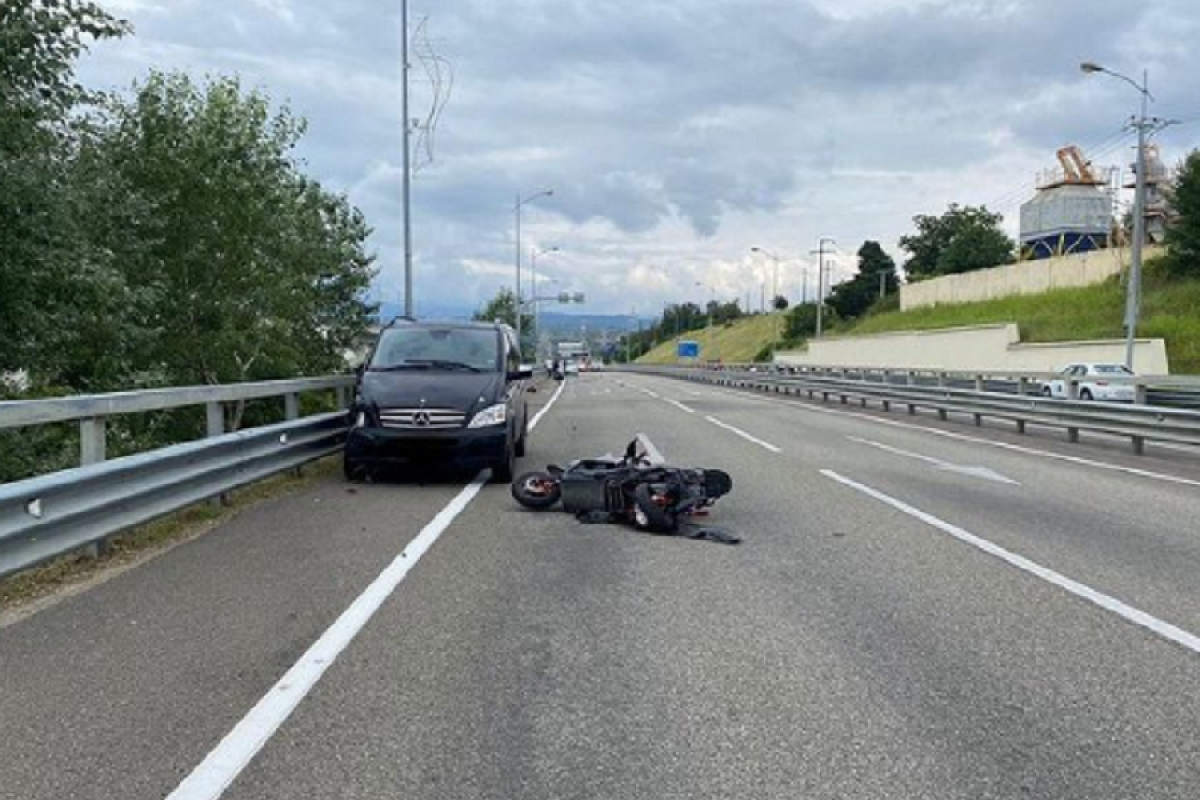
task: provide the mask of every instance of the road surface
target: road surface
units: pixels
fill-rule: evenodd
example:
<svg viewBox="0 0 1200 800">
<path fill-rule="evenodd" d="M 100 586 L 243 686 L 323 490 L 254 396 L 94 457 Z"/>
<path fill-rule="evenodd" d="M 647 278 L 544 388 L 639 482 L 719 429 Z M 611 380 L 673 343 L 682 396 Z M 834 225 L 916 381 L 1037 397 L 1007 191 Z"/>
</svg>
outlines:
<svg viewBox="0 0 1200 800">
<path fill-rule="evenodd" d="M 839 798 L 1196 798 L 1200 787 L 1200 470 L 1174 454 L 1138 459 L 1113 448 L 1079 446 L 908 416 L 876 414 L 641 375 L 587 374 L 571 381 L 533 433 L 525 468 L 618 450 L 639 430 L 672 462 L 727 469 L 736 483 L 712 520 L 746 537 L 739 546 L 648 535 L 517 508 L 504 486 L 467 486 L 471 476 L 355 487 L 333 476 L 296 495 L 261 504 L 212 533 L 0 631 L 0 798 L 31 800 L 74 798 L 522 798 Z"/>
</svg>

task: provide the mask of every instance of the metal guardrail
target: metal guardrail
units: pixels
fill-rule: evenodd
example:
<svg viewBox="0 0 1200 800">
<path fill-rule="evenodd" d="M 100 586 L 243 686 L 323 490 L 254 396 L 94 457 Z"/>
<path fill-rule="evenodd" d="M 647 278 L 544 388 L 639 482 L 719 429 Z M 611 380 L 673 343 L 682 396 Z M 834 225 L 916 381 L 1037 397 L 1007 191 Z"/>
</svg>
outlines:
<svg viewBox="0 0 1200 800">
<path fill-rule="evenodd" d="M 347 433 L 347 417 L 342 411 L 299 418 L 299 393 L 336 390 L 339 408 L 345 408 L 347 390 L 355 383 L 352 375 L 282 381 L 168 389 L 0 403 L 0 429 L 79 420 L 82 429 L 81 466 L 22 481 L 0 485 L 0 577 L 84 547 L 94 546 L 122 530 L 338 451 Z M 113 415 L 201 405 L 208 408 L 208 438 L 122 458 L 104 461 L 105 418 Z M 283 396 L 287 422 L 230 433 L 224 433 L 224 403 Z"/>
<path fill-rule="evenodd" d="M 1081 431 L 1128 437 L 1136 453 L 1143 454 L 1147 440 L 1200 446 L 1200 412 L 1134 403 L 1115 403 L 1048 398 L 1036 393 L 1012 394 L 942 385 L 901 384 L 878 380 L 845 377 L 855 370 L 760 371 L 728 366 L 717 370 L 700 368 L 642 367 L 626 367 L 632 371 L 787 394 L 806 394 L 810 398 L 837 398 L 845 405 L 853 398 L 865 406 L 870 401 L 878 402 L 885 411 L 893 405 L 905 406 L 911 415 L 919 409 L 935 410 L 943 420 L 951 413 L 968 414 L 978 426 L 987 417 L 1015 422 L 1018 433 L 1024 433 L 1029 424 L 1065 429 L 1071 442 L 1078 441 Z M 1043 376 L 1047 373 L 1030 373 L 1025 378 Z"/>
</svg>

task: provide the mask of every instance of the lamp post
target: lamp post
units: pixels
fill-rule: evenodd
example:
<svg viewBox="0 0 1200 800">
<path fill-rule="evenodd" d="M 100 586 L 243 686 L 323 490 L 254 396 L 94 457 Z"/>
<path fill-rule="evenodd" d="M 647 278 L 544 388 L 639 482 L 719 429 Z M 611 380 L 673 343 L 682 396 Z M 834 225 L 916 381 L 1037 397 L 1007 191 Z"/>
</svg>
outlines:
<svg viewBox="0 0 1200 800">
<path fill-rule="evenodd" d="M 712 332 L 713 310 L 716 303 L 715 296 L 715 287 L 701 281 L 696 281 L 695 286 L 709 289 L 710 293 L 710 301 L 707 308 L 706 345 L 706 349 L 712 350 Z"/>
<path fill-rule="evenodd" d="M 816 300 L 817 308 L 815 334 L 815 338 L 821 338 L 823 329 L 823 313 L 825 282 L 825 263 L 826 243 L 837 245 L 834 239 L 827 237 L 820 237 L 818 249 L 809 252 L 818 256 L 817 273 L 817 285 Z"/>
<path fill-rule="evenodd" d="M 404 308 L 405 317 L 414 317 L 412 240 L 411 227 L 411 177 L 409 95 L 409 76 L 410 70 L 409 57 L 408 0 L 401 0 L 401 13 L 400 26 L 402 70 L 401 77 L 402 156 L 403 246 L 405 293 Z"/>
<path fill-rule="evenodd" d="M 1148 89 L 1148 72 L 1144 69 L 1141 84 L 1131 78 L 1092 62 L 1084 62 L 1079 66 L 1083 72 L 1089 74 L 1101 73 L 1120 79 L 1135 88 L 1141 96 L 1138 116 L 1133 118 L 1131 125 L 1138 133 L 1133 218 L 1134 225 L 1130 277 L 1127 284 L 1125 316 L 1126 338 L 1125 365 L 1133 370 L 1136 328 L 1139 320 L 1143 251 L 1145 232 L 1145 201 L 1146 187 L 1145 176 L 1146 166 L 1145 151 L 1147 136 L 1167 124 L 1160 120 L 1147 118 L 1148 101 L 1154 99 Z"/>
<path fill-rule="evenodd" d="M 782 258 L 772 252 L 760 247 L 755 246 L 750 248 L 752 252 L 760 253 L 766 256 L 772 260 L 773 264 L 772 294 L 770 307 L 775 316 L 774 325 L 774 339 L 777 344 L 780 337 L 780 317 L 779 310 L 775 308 L 776 297 L 779 298 L 778 281 L 779 264 Z"/>
<path fill-rule="evenodd" d="M 538 295 L 536 263 L 538 255 L 544 255 L 559 252 L 560 248 L 556 246 L 544 249 L 540 249 L 535 246 L 531 248 L 531 280 L 533 304 L 534 326 L 535 337 L 540 337 L 540 319 Z M 536 357 L 537 344 L 535 339 L 534 349 Z"/>
<path fill-rule="evenodd" d="M 515 256 L 516 278 L 515 301 L 516 313 L 515 328 L 519 344 L 521 340 L 522 329 L 521 318 L 522 314 L 521 269 L 522 254 L 521 245 L 521 210 L 523 206 L 539 198 L 553 195 L 553 189 L 544 189 L 536 192 L 522 199 L 521 194 L 517 194 L 514 206 L 515 224 Z"/>
</svg>

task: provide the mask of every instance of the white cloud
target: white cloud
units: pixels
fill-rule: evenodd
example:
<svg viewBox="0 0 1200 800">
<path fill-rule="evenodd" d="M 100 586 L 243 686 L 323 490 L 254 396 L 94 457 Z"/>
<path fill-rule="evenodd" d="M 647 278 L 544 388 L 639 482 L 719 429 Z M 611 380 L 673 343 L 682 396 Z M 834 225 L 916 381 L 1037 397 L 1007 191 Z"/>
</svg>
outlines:
<svg viewBox="0 0 1200 800">
<path fill-rule="evenodd" d="M 669 299 L 706 300 L 711 285 L 724 298 L 758 296 L 770 266 L 748 249 L 757 245 L 781 254 L 781 290 L 798 299 L 803 270 L 814 284 L 812 249 L 820 236 L 835 236 L 842 251 L 834 274 L 848 276 L 862 240 L 878 239 L 893 255 L 914 214 L 942 212 L 948 202 L 987 203 L 1003 211 L 1014 234 L 1017 207 L 1062 144 L 1107 145 L 1100 159 L 1123 160 L 1122 142 L 1114 137 L 1135 104 L 1129 87 L 1079 74 L 1078 61 L 1095 59 L 1127 72 L 1149 66 L 1161 114 L 1200 117 L 1189 83 L 1200 62 L 1192 43 L 1200 32 L 1200 11 L 1191 0 L 1158 0 L 1131 7 L 1122 0 L 1004 0 L 740 0 L 610 0 L 599 2 L 461 0 L 451 5 L 413 0 L 413 20 L 428 14 L 432 44 L 455 66 L 455 91 L 438 131 L 436 161 L 413 182 L 418 304 L 477 303 L 512 280 L 512 197 L 544 185 L 557 191 L 526 214 L 525 241 L 562 246 L 563 252 L 538 264 L 564 288 L 589 293 L 589 310 L 655 309 Z M 350 194 L 376 228 L 373 244 L 381 256 L 380 295 L 395 299 L 401 285 L 397 4 L 384 0 L 332 4 L 319 0 L 115 1 L 107 5 L 132 17 L 139 34 L 129 41 L 98 44 L 83 76 L 106 86 L 126 84 L 149 66 L 241 73 L 245 85 L 262 87 L 311 121 L 301 154 L 319 179 Z M 1195 126 L 1163 134 L 1169 159 L 1198 142 Z M 414 117 L 424 110 L 429 88 L 414 69 Z"/>
</svg>

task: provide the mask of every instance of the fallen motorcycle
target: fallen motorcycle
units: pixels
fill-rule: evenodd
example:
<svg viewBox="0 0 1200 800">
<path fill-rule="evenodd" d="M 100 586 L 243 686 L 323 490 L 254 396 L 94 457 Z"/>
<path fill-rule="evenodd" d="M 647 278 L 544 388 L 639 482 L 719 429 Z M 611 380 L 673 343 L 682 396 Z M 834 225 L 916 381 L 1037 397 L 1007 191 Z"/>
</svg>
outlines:
<svg viewBox="0 0 1200 800">
<path fill-rule="evenodd" d="M 718 499 L 732 491 L 732 480 L 729 474 L 719 469 L 683 468 L 651 463 L 636 439 L 629 444 L 622 458 L 608 457 L 575 460 L 567 468 L 551 465 L 543 472 L 531 472 L 520 475 L 512 482 L 512 496 L 524 507 L 537 510 L 549 509 L 561 501 L 563 509 L 585 522 L 622 522 L 644 531 L 737 543 L 740 539 L 724 532 L 684 525 L 689 518 L 704 514 Z"/>
</svg>

